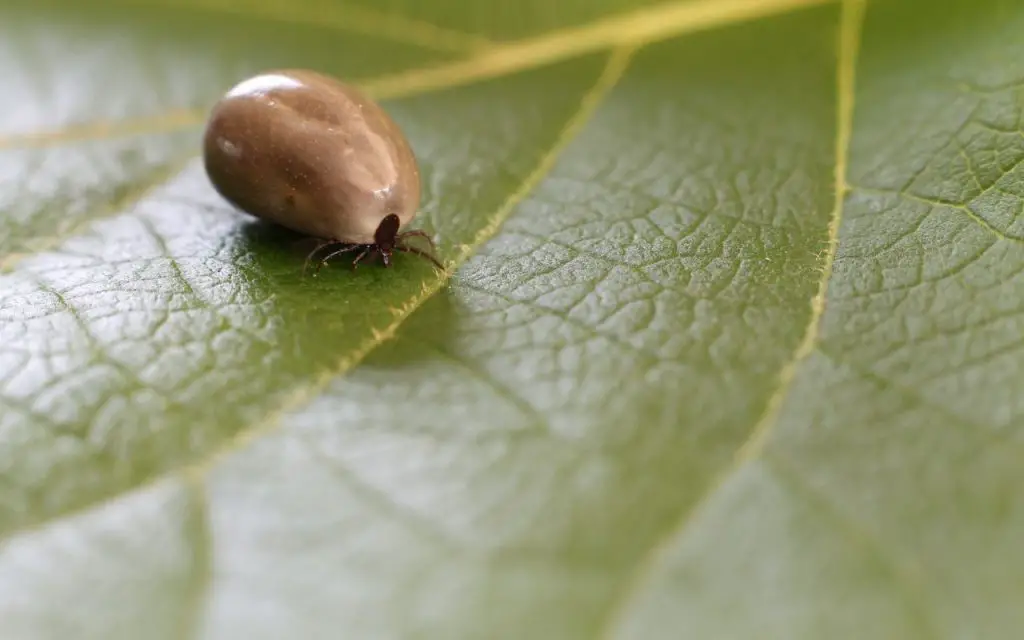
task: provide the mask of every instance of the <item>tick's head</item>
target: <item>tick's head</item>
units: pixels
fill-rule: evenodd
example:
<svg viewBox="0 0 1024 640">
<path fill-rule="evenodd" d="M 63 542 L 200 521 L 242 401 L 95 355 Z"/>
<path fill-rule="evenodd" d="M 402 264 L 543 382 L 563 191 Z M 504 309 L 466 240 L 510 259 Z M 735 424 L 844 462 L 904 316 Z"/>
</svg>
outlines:
<svg viewBox="0 0 1024 640">
<path fill-rule="evenodd" d="M 397 241 L 398 232 L 401 224 L 400 218 L 395 214 L 389 214 L 383 218 L 376 230 L 374 236 L 374 240 L 378 250 L 386 256 L 390 256 L 394 249 Z"/>
</svg>

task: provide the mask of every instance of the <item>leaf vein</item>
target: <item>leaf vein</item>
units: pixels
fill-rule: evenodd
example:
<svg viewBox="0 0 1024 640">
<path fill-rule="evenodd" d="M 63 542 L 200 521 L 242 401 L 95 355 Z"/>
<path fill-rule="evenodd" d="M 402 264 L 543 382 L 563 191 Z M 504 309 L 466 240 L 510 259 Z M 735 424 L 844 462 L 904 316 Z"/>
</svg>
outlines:
<svg viewBox="0 0 1024 640">
<path fill-rule="evenodd" d="M 446 551 L 464 547 L 464 541 L 455 539 L 447 532 L 433 522 L 413 506 L 405 505 L 394 499 L 381 489 L 327 453 L 309 435 L 300 431 L 295 433 L 306 452 L 323 466 L 326 471 L 353 494 L 355 498 L 371 508 L 377 510 L 390 520 L 400 523 L 441 550 Z"/>
<path fill-rule="evenodd" d="M 475 366 L 434 342 L 421 336 L 417 336 L 416 343 L 424 347 L 467 374 L 489 388 L 499 397 L 514 407 L 527 422 L 528 426 L 523 430 L 538 431 L 546 434 L 550 432 L 550 425 L 545 416 L 525 398 L 515 392 L 486 371 Z"/>
<path fill-rule="evenodd" d="M 663 361 L 658 355 L 650 352 L 627 341 L 612 332 L 601 331 L 573 317 L 564 311 L 553 307 L 541 304 L 534 300 L 519 298 L 504 294 L 485 287 L 460 281 L 459 286 L 486 295 L 491 296 L 512 305 L 518 305 L 558 319 L 570 326 L 583 332 L 591 340 L 604 340 L 621 348 L 626 352 L 651 363 L 657 363 Z"/>
<path fill-rule="evenodd" d="M 914 407 L 941 414 L 944 419 L 941 424 L 951 425 L 967 434 L 974 435 L 985 432 L 992 432 L 992 427 L 975 421 L 929 398 L 916 389 L 905 385 L 898 380 L 864 368 L 826 349 L 821 349 L 820 353 L 841 368 L 880 390 L 890 391 Z M 992 440 L 1004 447 L 1008 440 L 1015 447 L 1024 449 L 1024 444 L 1008 436 L 1014 431 L 1008 430 L 992 433 Z M 870 420 L 865 418 L 865 423 L 875 419 L 879 425 L 885 420 L 894 419 L 900 409 L 889 409 L 887 413 L 869 414 Z"/>
<path fill-rule="evenodd" d="M 206 469 L 222 457 L 242 448 L 251 441 L 279 427 L 285 414 L 309 403 L 335 378 L 354 367 L 383 342 L 394 337 L 399 327 L 410 315 L 444 286 L 450 277 L 453 269 L 462 263 L 481 245 L 493 236 L 516 207 L 550 172 L 562 151 L 582 128 L 599 105 L 625 72 L 635 51 L 632 47 L 618 49 L 610 56 L 605 68 L 595 84 L 582 98 L 580 106 L 534 169 L 491 217 L 491 221 L 480 229 L 470 243 L 461 245 L 458 252 L 448 263 L 444 276 L 425 284 L 421 292 L 395 311 L 392 322 L 382 330 L 377 331 L 362 345 L 334 366 L 321 372 L 311 384 L 295 389 L 281 406 L 271 411 L 266 419 L 251 429 L 241 431 L 236 438 L 197 465 Z"/>
<path fill-rule="evenodd" d="M 188 493 L 189 513 L 186 519 L 187 532 L 191 539 L 192 549 L 190 578 L 186 587 L 186 610 L 181 619 L 181 636 L 183 640 L 201 637 L 207 602 L 213 577 L 213 564 L 212 560 L 213 536 L 209 520 L 209 506 L 204 482 L 197 478 L 186 478 L 185 488 Z"/>
<path fill-rule="evenodd" d="M 369 86 L 374 95 L 390 96 L 424 92 L 493 78 L 616 47 L 629 46 L 636 47 L 677 36 L 833 2 L 835 0 L 698 0 L 667 3 L 607 17 L 582 26 L 552 31 L 539 36 L 505 44 L 485 51 L 479 55 L 455 62 L 401 72 L 378 79 Z"/>
<path fill-rule="evenodd" d="M 766 408 L 746 439 L 738 448 L 733 460 L 691 508 L 684 509 L 678 521 L 648 549 L 625 582 L 625 588 L 607 608 L 609 614 L 602 625 L 601 637 L 613 638 L 625 615 L 634 596 L 642 590 L 675 540 L 687 529 L 718 489 L 760 455 L 777 421 L 799 368 L 817 347 L 819 327 L 824 310 L 828 286 L 837 250 L 844 200 L 847 192 L 846 177 L 852 126 L 856 66 L 866 0 L 842 0 L 837 61 L 837 131 L 834 172 L 835 180 L 833 208 L 828 227 L 828 245 L 817 290 L 811 301 L 811 314 L 803 337 L 790 360 L 780 370 L 778 387 L 766 403 Z"/>
<path fill-rule="evenodd" d="M 970 208 L 967 204 L 935 197 L 931 197 L 914 194 L 907 190 L 900 190 L 855 186 L 850 189 L 869 194 L 896 196 L 932 207 L 947 207 L 962 212 L 971 220 L 987 232 L 1000 239 L 1024 245 L 1024 236 L 1007 232 L 995 227 L 986 219 Z M 991 191 L 995 186 L 990 186 L 970 198 L 973 200 Z"/>
<path fill-rule="evenodd" d="M 466 53 L 493 46 L 493 42 L 486 37 L 440 26 L 394 13 L 388 13 L 368 8 L 330 2 L 317 2 L 315 7 L 303 7 L 287 0 L 266 0 L 241 7 L 234 3 L 223 0 L 190 0 L 186 2 L 161 0 L 160 4 L 176 9 L 189 8 L 202 11 L 217 12 L 284 23 L 343 31 L 444 52 Z"/>
<path fill-rule="evenodd" d="M 903 596 L 908 605 L 916 625 L 925 637 L 936 638 L 941 637 L 928 613 L 928 608 L 925 604 L 923 582 L 915 567 L 885 552 L 883 546 L 876 536 L 834 505 L 807 481 L 800 476 L 777 456 L 765 454 L 763 458 L 766 468 L 780 483 L 802 499 L 806 505 L 819 514 L 845 535 L 850 542 L 857 546 L 883 570 L 891 576 L 894 586 Z"/>
<path fill-rule="evenodd" d="M 162 185 L 168 180 L 182 171 L 193 158 L 193 154 L 189 154 L 187 158 L 183 158 L 169 162 L 161 168 L 157 169 L 141 184 L 129 190 L 122 196 L 107 206 L 98 208 L 85 217 L 58 234 L 37 239 L 34 245 L 35 253 L 12 253 L 0 257 L 0 274 L 11 273 L 24 259 L 50 250 L 80 233 L 97 221 L 115 216 L 130 208 Z"/>
<path fill-rule="evenodd" d="M 623 47 L 612 52 L 604 69 L 591 89 L 583 95 L 579 106 L 532 171 L 491 216 L 490 222 L 482 227 L 468 244 L 461 245 L 457 253 L 448 263 L 444 274 L 431 282 L 425 282 L 420 292 L 395 311 L 391 323 L 381 330 L 374 331 L 370 338 L 333 366 L 322 370 L 310 383 L 294 388 L 276 408 L 270 409 L 264 419 L 247 429 L 243 429 L 205 456 L 188 465 L 158 473 L 126 490 L 113 492 L 101 500 L 33 525 L 30 529 L 39 529 L 52 523 L 102 506 L 120 498 L 129 491 L 137 491 L 180 476 L 194 483 L 204 478 L 206 473 L 221 460 L 281 427 L 284 415 L 308 404 L 335 379 L 357 365 L 382 343 L 394 337 L 398 329 L 411 314 L 446 285 L 454 268 L 461 264 L 481 245 L 493 236 L 516 207 L 548 174 L 564 149 L 584 126 L 625 72 L 636 50 L 632 47 Z"/>
<path fill-rule="evenodd" d="M 540 35 L 489 47 L 476 54 L 438 65 L 418 68 L 354 82 L 377 99 L 402 98 L 488 80 L 600 51 L 625 47 L 636 47 L 689 33 L 718 28 L 807 8 L 833 3 L 838 0 L 683 0 L 616 15 L 581 26 L 551 31 Z M 0 138 L 0 149 L 54 145 L 78 140 L 145 133 L 157 133 L 201 125 L 206 115 L 205 110 L 174 110 L 159 115 L 117 123 L 103 122 L 79 124 L 59 130 Z"/>
</svg>

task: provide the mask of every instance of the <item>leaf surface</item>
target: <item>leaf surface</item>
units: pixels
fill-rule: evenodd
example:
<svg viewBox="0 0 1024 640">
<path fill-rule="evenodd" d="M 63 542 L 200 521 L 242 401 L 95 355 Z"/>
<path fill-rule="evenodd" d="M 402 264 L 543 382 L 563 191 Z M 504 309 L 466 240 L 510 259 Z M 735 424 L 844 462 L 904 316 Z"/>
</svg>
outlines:
<svg viewBox="0 0 1024 640">
<path fill-rule="evenodd" d="M 106 0 L 88 11 L 55 1 L 30 9 L 0 6 L 0 72 L 11 79 L 0 131 L 0 381 L 0 618 L 15 638 L 335 638 L 645 638 L 858 638 L 1011 637 L 1019 626 L 1021 501 L 1020 400 L 1021 106 L 1023 10 L 1009 2 L 948 0 L 923 12 L 918 2 L 695 0 L 491 4 L 449 1 L 373 3 Z M 235 80 L 266 67 L 313 67 L 354 80 L 385 100 L 422 161 L 425 194 L 417 225 L 437 235 L 451 278 L 407 257 L 392 269 L 329 267 L 317 278 L 302 277 L 300 238 L 234 212 L 212 192 L 196 155 L 205 108 Z"/>
</svg>

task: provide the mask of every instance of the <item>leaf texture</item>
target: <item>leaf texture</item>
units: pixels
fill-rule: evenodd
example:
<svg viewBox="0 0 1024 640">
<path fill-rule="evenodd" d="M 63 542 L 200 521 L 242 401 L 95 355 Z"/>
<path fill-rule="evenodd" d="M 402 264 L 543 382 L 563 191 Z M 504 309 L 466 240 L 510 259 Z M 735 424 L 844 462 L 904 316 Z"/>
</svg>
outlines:
<svg viewBox="0 0 1024 640">
<path fill-rule="evenodd" d="M 106 0 L 88 11 L 55 1 L 33 8 L 0 5 L 0 71 L 12 80 L 0 129 L 0 339 L 0 617 L 4 638 L 645 638 L 1012 638 L 1021 625 L 1019 443 L 1021 200 L 1022 9 L 1010 2 L 732 0 L 479 3 L 451 0 L 377 3 Z M 438 235 L 449 275 L 407 258 L 391 269 L 330 267 L 317 279 L 302 276 L 300 238 L 234 212 L 211 191 L 196 155 L 204 110 L 232 81 L 265 67 L 312 66 L 357 81 L 384 100 L 421 158 L 425 192 L 418 226 Z"/>
</svg>

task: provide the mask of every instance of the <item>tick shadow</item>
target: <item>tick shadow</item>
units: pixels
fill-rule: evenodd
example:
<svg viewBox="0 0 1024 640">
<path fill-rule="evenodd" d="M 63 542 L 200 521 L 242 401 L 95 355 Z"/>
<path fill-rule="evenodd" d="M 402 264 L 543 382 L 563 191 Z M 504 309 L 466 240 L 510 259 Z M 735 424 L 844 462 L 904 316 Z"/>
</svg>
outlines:
<svg viewBox="0 0 1024 640">
<path fill-rule="evenodd" d="M 382 340 L 372 335 L 395 325 L 396 310 L 422 295 L 422 290 L 437 278 L 436 270 L 426 260 L 411 254 L 395 254 L 391 268 L 386 268 L 379 260 L 361 263 L 357 269 L 351 267 L 353 256 L 340 256 L 316 273 L 314 261 L 304 272 L 305 261 L 317 244 L 316 240 L 265 221 L 243 221 L 238 235 L 238 254 L 261 281 L 271 300 L 268 321 L 275 323 L 273 332 L 278 341 L 277 348 L 283 357 L 281 365 L 299 372 L 311 369 L 337 368 L 340 360 L 367 351 L 367 366 L 406 367 L 432 355 L 429 349 L 401 349 L 408 357 L 389 357 L 397 343 L 406 344 L 428 330 L 431 343 L 447 343 L 457 332 L 455 301 L 447 285 L 402 320 L 390 339 Z M 415 333 L 408 330 L 407 326 L 416 327 Z"/>
</svg>

